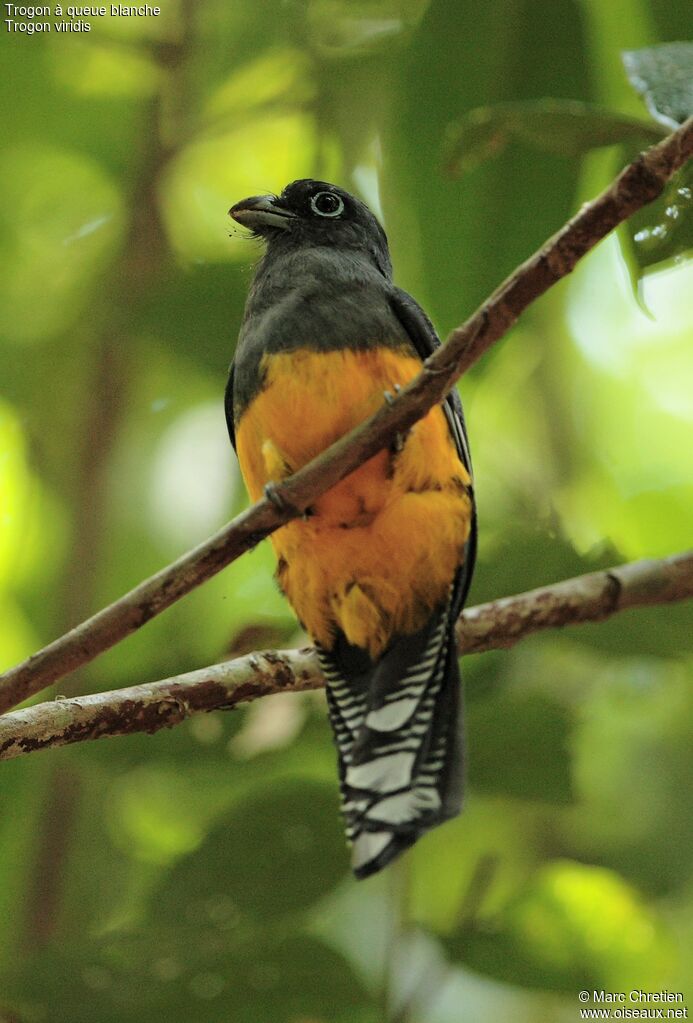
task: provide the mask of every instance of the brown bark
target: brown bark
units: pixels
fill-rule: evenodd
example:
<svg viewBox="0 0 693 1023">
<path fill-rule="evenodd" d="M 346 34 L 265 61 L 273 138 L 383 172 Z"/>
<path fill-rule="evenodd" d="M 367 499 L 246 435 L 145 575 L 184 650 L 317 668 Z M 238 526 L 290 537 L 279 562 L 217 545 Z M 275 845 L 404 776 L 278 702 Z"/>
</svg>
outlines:
<svg viewBox="0 0 693 1023">
<path fill-rule="evenodd" d="M 314 690 L 324 685 L 313 648 L 257 653 L 153 683 L 82 697 L 56 700 L 0 716 L 0 759 L 10 759 L 41 749 L 109 736 L 154 731 L 179 724 L 191 715 L 234 706 L 277 692 Z M 536 631 L 580 623 L 599 621 L 625 609 L 677 601 L 693 596 L 693 551 L 664 559 L 641 561 L 590 574 L 465 610 L 460 617 L 457 634 L 459 652 L 469 654 L 510 646 Z"/>
</svg>

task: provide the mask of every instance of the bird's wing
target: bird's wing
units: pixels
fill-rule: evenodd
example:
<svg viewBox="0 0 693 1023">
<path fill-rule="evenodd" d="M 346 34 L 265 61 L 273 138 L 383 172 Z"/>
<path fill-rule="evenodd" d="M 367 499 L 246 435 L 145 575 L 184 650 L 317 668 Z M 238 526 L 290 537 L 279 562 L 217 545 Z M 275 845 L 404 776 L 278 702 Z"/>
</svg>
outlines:
<svg viewBox="0 0 693 1023">
<path fill-rule="evenodd" d="M 442 344 L 427 314 L 408 293 L 398 288 L 393 288 L 390 297 L 390 304 L 395 315 L 406 331 L 420 358 L 425 361 Z M 473 482 L 473 469 L 462 404 L 457 390 L 453 389 L 442 404 L 458 454 Z M 460 610 L 470 587 L 476 558 L 477 536 L 476 514 L 473 494 L 472 492 L 473 514 L 469 538 L 466 545 L 465 557 L 455 582 L 455 596 L 454 603 Z"/>
<path fill-rule="evenodd" d="M 233 411 L 233 394 L 234 372 L 234 363 L 232 362 L 230 367 L 228 380 L 225 391 L 224 406 L 227 427 L 231 443 L 236 451 L 235 429 Z"/>
</svg>

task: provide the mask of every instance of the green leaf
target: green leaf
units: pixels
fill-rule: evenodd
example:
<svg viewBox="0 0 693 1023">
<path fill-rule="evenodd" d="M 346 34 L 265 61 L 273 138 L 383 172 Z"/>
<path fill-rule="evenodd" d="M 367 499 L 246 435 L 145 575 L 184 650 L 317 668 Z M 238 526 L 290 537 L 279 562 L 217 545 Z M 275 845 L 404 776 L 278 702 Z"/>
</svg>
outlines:
<svg viewBox="0 0 693 1023">
<path fill-rule="evenodd" d="M 234 912 L 265 921 L 271 921 L 307 909 L 328 892 L 343 878 L 347 870 L 347 853 L 338 811 L 337 786 L 294 778 L 277 780 L 270 785 L 252 786 L 197 851 L 180 862 L 169 876 L 157 898 L 158 909 L 177 918 L 182 910 L 190 915 L 201 917 L 201 907 L 215 900 L 233 907 Z"/>
<path fill-rule="evenodd" d="M 411 875 L 410 911 L 412 920 L 439 934 L 452 934 L 471 921 L 490 921 L 521 891 L 532 873 L 546 857 L 544 834 L 546 807 L 524 801 L 482 796 L 470 789 L 462 814 L 439 828 L 434 829 L 413 847 L 405 862 Z"/>
<path fill-rule="evenodd" d="M 693 171 L 686 166 L 669 182 L 661 196 L 652 203 L 637 211 L 619 230 L 619 238 L 632 282 L 638 296 L 640 282 L 645 273 L 653 267 L 662 268 L 667 264 L 679 264 L 689 257 L 693 247 Z"/>
<path fill-rule="evenodd" d="M 0 338 L 14 342 L 32 342 L 49 338 L 74 327 L 93 298 L 94 283 L 114 253 L 123 230 L 123 201 L 117 185 L 100 164 L 73 150 L 36 143 L 4 149 L 0 159 L 0 174 L 5 185 L 0 196 L 0 257 L 6 269 L 0 281 Z M 36 281 L 41 280 L 40 298 L 37 302 Z"/>
<path fill-rule="evenodd" d="M 648 270 L 684 262 L 693 248 L 693 218 L 690 213 L 693 202 L 693 171 L 685 167 L 665 188 L 661 196 L 649 205 L 638 211 L 618 229 L 618 234 L 625 263 L 630 275 L 636 299 L 643 305 L 641 282 Z M 653 117 L 668 129 L 676 128 L 693 114 L 693 43 L 667 43 L 641 50 L 627 50 L 622 55 L 626 75 L 644 99 Z"/>
<path fill-rule="evenodd" d="M 491 161 L 468 176 L 462 185 L 441 174 L 442 141 L 452 116 L 496 100 L 532 100 L 542 96 L 564 96 L 587 99 L 590 91 L 589 70 L 591 59 L 579 10 L 572 0 L 558 0 L 550 5 L 500 0 L 491 4 L 433 3 L 410 45 L 391 96 L 392 104 L 383 141 L 383 169 L 380 186 L 398 282 L 421 300 L 443 334 L 458 322 L 465 311 L 474 307 L 572 212 L 579 166 L 560 157 L 513 148 L 502 161 Z M 356 90 L 346 79 L 340 103 L 349 104 Z M 480 47 L 469 40 L 493 39 L 493 45 Z"/>
<path fill-rule="evenodd" d="M 477 107 L 448 130 L 448 168 L 453 173 L 467 171 L 502 151 L 512 141 L 522 142 L 544 151 L 560 155 L 575 156 L 594 148 L 625 142 L 646 143 L 659 141 L 666 133 L 656 125 L 646 121 L 595 107 L 579 101 L 559 99 L 541 99 Z"/>
<path fill-rule="evenodd" d="M 468 604 L 490 601 L 502 596 L 514 594 L 574 576 L 611 567 L 623 560 L 622 555 L 608 543 L 583 555 L 576 550 L 572 543 L 563 533 L 556 531 L 551 520 L 540 521 L 535 514 L 532 520 L 532 511 L 518 504 L 513 506 L 503 532 L 490 541 L 487 537 L 486 548 L 482 552 L 472 597 Z"/>
<path fill-rule="evenodd" d="M 241 989 L 234 992 L 234 1010 L 229 1017 L 222 1016 L 219 1022 L 246 1023 L 295 1023 L 302 1021 L 341 1023 L 365 1018 L 360 1013 L 356 1018 L 353 1014 L 368 1007 L 368 996 L 346 960 L 338 953 L 316 938 L 296 933 L 281 940 L 247 947 L 238 963 L 244 968 L 237 979 Z"/>
<path fill-rule="evenodd" d="M 651 267 L 683 262 L 693 248 L 693 171 L 685 167 L 666 187 L 662 195 L 653 203 L 636 212 L 619 230 L 620 241 L 636 297 L 641 301 L 640 284 L 643 276 Z M 693 114 L 693 42 L 672 42 L 645 49 L 623 52 L 623 61 L 629 80 L 642 96 L 653 118 L 672 130 Z"/>
<path fill-rule="evenodd" d="M 279 938 L 239 939 L 227 926 L 197 925 L 194 930 L 180 922 L 162 935 L 149 930 L 132 933 L 113 933 L 103 940 L 23 957 L 2 979 L 3 1008 L 17 1009 L 22 1020 L 45 1019 L 48 1012 L 74 1023 L 139 1023 L 145 1019 L 150 1023 L 171 1020 L 202 1020 L 206 1023 L 295 1023 L 299 1020 L 331 1021 L 337 1023 L 369 1018 L 360 1014 L 368 1005 L 368 995 L 344 958 L 319 940 L 296 931 Z"/>
<path fill-rule="evenodd" d="M 668 663 L 640 657 L 629 657 L 604 663 L 595 659 L 591 692 L 586 692 L 573 742 L 576 803 L 574 811 L 563 819 L 561 844 L 568 842 L 575 859 L 597 862 L 612 869 L 653 897 L 666 897 L 685 884 L 693 869 L 693 816 L 690 812 L 690 780 L 693 774 L 693 672 L 687 664 Z M 666 633 L 667 623 L 662 619 L 660 629 Z"/>
<path fill-rule="evenodd" d="M 627 990 L 629 986 L 652 990 L 663 984 L 672 965 L 673 953 L 667 932 L 631 887 L 610 870 L 559 859 L 540 869 L 497 920 L 495 928 L 474 926 L 461 929 L 445 941 L 450 954 L 467 965 L 506 982 L 557 991 L 574 992 L 578 989 Z"/>
<path fill-rule="evenodd" d="M 485 700 L 474 700 L 469 707 L 467 725 L 469 740 L 469 781 L 474 788 L 487 794 L 500 794 L 560 804 L 570 803 L 572 797 L 569 744 L 572 723 L 569 712 L 558 703 L 539 693 L 516 695 L 511 692 L 503 692 Z"/>
<path fill-rule="evenodd" d="M 693 42 L 671 42 L 649 48 L 623 52 L 622 57 L 628 78 L 639 94 L 643 97 L 650 112 L 658 121 L 669 128 L 675 128 L 693 114 Z"/>
</svg>

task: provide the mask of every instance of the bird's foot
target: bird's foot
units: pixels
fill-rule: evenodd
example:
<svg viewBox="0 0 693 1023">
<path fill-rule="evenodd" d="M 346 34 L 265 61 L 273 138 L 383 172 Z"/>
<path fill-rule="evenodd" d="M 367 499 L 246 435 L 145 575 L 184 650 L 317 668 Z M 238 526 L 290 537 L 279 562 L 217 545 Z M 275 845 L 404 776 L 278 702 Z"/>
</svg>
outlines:
<svg viewBox="0 0 693 1023">
<path fill-rule="evenodd" d="M 283 513 L 293 511 L 298 513 L 298 510 L 293 507 L 281 494 L 277 488 L 277 484 L 270 481 L 264 485 L 264 495 L 274 506 L 279 511 Z"/>
<path fill-rule="evenodd" d="M 383 391 L 383 395 L 385 400 L 387 404 L 391 405 L 399 394 L 401 390 L 401 386 L 396 382 L 393 386 L 394 395 L 390 390 Z"/>
<path fill-rule="evenodd" d="M 274 506 L 281 514 L 289 513 L 296 517 L 301 517 L 304 521 L 314 515 L 314 511 L 312 507 L 306 508 L 303 512 L 284 498 L 278 490 L 276 483 L 271 481 L 264 485 L 264 495 Z"/>
<path fill-rule="evenodd" d="M 398 453 L 402 451 L 405 445 L 411 431 L 407 429 L 407 431 L 396 433 L 391 445 L 391 449 L 393 453 Z"/>
</svg>

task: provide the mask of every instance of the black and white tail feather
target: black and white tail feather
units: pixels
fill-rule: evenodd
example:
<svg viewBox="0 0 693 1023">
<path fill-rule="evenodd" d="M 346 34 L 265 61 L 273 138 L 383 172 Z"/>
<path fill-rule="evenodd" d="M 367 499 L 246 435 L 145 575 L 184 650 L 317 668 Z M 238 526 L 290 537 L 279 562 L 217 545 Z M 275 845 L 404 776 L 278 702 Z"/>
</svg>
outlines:
<svg viewBox="0 0 693 1023">
<path fill-rule="evenodd" d="M 461 572 L 445 605 L 438 609 L 421 632 L 398 639 L 378 663 L 368 666 L 366 655 L 342 641 L 331 651 L 317 650 L 325 677 L 329 712 L 338 752 L 341 795 L 347 835 L 352 847 L 352 866 L 357 878 L 364 878 L 381 869 L 428 830 L 460 812 L 462 797 L 463 755 L 460 681 L 453 630 L 461 602 Z"/>
</svg>

